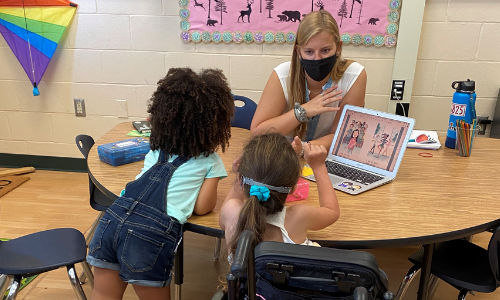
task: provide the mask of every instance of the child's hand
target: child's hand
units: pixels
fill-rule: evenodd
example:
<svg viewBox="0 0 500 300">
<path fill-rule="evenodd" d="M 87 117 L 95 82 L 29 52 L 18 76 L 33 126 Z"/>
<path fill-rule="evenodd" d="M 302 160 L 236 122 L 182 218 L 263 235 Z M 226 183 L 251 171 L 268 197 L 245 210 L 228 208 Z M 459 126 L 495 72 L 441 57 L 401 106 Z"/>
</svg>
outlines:
<svg viewBox="0 0 500 300">
<path fill-rule="evenodd" d="M 327 156 L 327 152 L 326 148 L 322 145 L 313 145 L 309 143 L 305 143 L 307 144 L 304 144 L 304 157 L 306 161 L 312 169 L 313 169 L 319 166 L 325 166 L 325 161 Z"/>
<path fill-rule="evenodd" d="M 299 157 L 302 152 L 303 148 L 301 139 L 297 136 L 295 136 L 295 137 L 291 144 L 295 152 Z"/>
<path fill-rule="evenodd" d="M 234 172 L 238 172 L 238 169 L 241 162 L 242 156 L 244 154 L 240 154 L 232 163 L 232 171 Z"/>
</svg>

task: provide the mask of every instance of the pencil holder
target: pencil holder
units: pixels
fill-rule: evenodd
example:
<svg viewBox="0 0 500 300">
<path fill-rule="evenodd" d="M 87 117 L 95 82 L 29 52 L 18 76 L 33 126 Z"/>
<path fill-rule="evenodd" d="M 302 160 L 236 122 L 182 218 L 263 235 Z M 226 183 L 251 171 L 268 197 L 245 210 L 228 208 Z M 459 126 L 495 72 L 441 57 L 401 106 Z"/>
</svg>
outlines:
<svg viewBox="0 0 500 300">
<path fill-rule="evenodd" d="M 457 124 L 456 129 L 456 145 L 455 149 L 457 149 L 460 156 L 465 157 L 469 157 L 472 151 L 475 138 L 480 130 L 479 126 L 472 128 L 471 124 L 463 123 L 461 124 Z"/>
</svg>

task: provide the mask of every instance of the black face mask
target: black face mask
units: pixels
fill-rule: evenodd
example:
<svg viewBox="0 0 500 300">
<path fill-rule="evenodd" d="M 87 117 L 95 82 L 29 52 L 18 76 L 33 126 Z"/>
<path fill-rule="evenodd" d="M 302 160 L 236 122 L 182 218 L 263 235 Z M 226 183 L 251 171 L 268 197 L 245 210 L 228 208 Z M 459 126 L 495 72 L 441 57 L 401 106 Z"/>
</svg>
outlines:
<svg viewBox="0 0 500 300">
<path fill-rule="evenodd" d="M 302 58 L 300 60 L 301 64 L 308 75 L 312 79 L 319 82 L 324 79 L 329 75 L 333 68 L 336 62 L 337 57 L 335 53 L 334 55 L 318 60 L 306 60 Z"/>
</svg>

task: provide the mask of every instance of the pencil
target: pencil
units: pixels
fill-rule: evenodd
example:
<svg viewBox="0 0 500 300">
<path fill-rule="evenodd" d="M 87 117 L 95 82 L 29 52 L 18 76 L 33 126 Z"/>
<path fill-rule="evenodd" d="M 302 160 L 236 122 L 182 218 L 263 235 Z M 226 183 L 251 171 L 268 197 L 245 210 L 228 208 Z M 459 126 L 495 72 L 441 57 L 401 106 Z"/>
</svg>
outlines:
<svg viewBox="0 0 500 300">
<path fill-rule="evenodd" d="M 464 122 L 463 125 L 464 140 L 465 144 L 465 156 L 468 156 L 468 152 L 467 154 L 468 148 L 468 136 L 467 123 Z"/>
</svg>

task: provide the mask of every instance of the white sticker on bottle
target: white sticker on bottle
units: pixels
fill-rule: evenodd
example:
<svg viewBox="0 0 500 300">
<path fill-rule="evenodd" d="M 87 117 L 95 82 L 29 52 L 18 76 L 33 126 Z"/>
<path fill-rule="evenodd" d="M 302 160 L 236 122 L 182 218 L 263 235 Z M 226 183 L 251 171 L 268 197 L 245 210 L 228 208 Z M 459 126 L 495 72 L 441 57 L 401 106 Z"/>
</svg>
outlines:
<svg viewBox="0 0 500 300">
<path fill-rule="evenodd" d="M 456 116 L 464 117 L 466 112 L 467 105 L 465 104 L 460 104 L 452 103 L 451 110 L 451 115 Z"/>
</svg>

